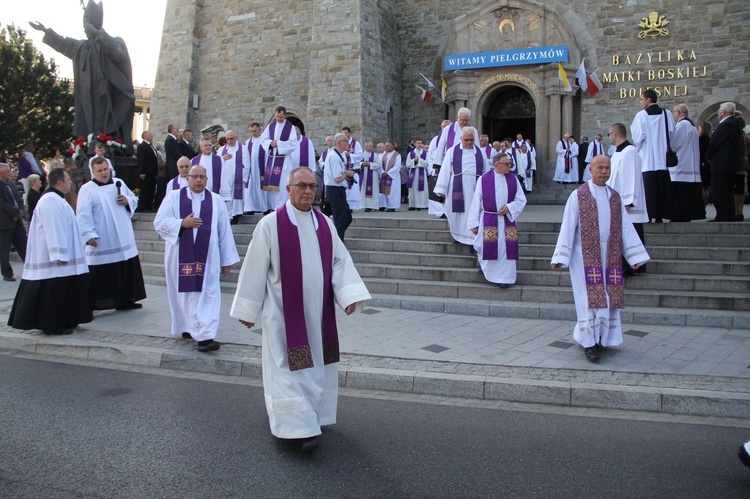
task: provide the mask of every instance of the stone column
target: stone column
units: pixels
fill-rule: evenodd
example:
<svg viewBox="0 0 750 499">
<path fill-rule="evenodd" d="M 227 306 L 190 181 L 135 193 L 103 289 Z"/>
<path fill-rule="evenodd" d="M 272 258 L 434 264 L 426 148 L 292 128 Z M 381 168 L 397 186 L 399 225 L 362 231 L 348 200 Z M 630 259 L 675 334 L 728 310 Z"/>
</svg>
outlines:
<svg viewBox="0 0 750 499">
<path fill-rule="evenodd" d="M 556 160 L 555 150 L 557 142 L 561 139 L 562 135 L 561 130 L 561 107 L 560 103 L 561 99 L 561 94 L 551 94 L 549 97 L 548 107 L 549 113 L 549 142 L 550 160 Z"/>
<path fill-rule="evenodd" d="M 562 128 L 563 126 L 562 134 L 573 134 L 573 97 L 570 95 L 564 95 L 562 98 Z"/>
</svg>

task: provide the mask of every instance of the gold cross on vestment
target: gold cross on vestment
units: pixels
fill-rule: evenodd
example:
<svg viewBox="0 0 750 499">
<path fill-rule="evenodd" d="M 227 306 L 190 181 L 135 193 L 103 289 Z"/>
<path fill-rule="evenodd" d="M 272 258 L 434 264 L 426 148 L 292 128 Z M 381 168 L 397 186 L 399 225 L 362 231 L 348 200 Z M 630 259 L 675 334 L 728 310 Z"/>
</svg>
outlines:
<svg viewBox="0 0 750 499">
<path fill-rule="evenodd" d="M 184 264 L 182 267 L 181 271 L 183 275 L 190 275 L 192 271 L 192 266 L 189 264 Z"/>
<path fill-rule="evenodd" d="M 601 282 L 601 278 L 602 276 L 599 270 L 599 268 L 593 268 L 591 269 L 590 269 L 587 277 L 595 283 Z"/>
<path fill-rule="evenodd" d="M 621 278 L 620 273 L 616 270 L 618 269 L 611 269 L 610 272 L 610 281 L 615 285 L 619 285 L 621 280 Z"/>
</svg>

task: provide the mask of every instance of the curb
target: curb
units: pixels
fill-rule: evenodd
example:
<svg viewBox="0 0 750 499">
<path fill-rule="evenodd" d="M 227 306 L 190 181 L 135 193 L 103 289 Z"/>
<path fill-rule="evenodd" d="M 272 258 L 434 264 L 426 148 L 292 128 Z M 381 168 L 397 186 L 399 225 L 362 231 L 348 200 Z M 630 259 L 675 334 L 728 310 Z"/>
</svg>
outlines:
<svg viewBox="0 0 750 499">
<path fill-rule="evenodd" d="M 347 366 L 345 353 L 339 368 L 339 386 L 345 388 L 419 394 L 482 400 L 542 404 L 566 407 L 608 409 L 682 415 L 746 419 L 750 419 L 750 393 L 593 383 L 456 374 L 359 366 Z M 54 357 L 147 367 L 262 379 L 261 356 L 254 357 L 213 354 L 208 355 L 189 351 L 172 351 L 158 348 L 74 339 L 70 337 L 59 338 L 0 331 L 0 351 L 29 353 Z"/>
</svg>

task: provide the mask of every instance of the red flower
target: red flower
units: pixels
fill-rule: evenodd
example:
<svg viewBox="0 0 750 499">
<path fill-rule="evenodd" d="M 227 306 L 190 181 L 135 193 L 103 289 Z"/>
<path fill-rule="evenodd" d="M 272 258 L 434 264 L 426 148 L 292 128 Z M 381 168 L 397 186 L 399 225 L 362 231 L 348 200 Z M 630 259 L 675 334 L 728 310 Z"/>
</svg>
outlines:
<svg viewBox="0 0 750 499">
<path fill-rule="evenodd" d="M 82 147 L 86 141 L 86 139 L 84 136 L 80 136 L 72 141 L 75 146 Z"/>
</svg>

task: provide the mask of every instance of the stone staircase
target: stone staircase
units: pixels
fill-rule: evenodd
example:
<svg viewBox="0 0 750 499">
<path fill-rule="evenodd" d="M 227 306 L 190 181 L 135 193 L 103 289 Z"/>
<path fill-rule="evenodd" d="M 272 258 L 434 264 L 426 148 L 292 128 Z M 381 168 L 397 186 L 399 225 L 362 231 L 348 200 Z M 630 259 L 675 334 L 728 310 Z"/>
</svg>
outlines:
<svg viewBox="0 0 750 499">
<path fill-rule="evenodd" d="M 372 216 L 355 215 L 355 220 L 347 232 L 347 244 L 357 268 L 372 294 L 374 306 L 484 316 L 576 320 L 568 271 L 551 271 L 549 263 L 561 224 L 548 222 L 519 222 L 520 255 L 517 285 L 505 290 L 486 282 L 467 246 L 453 243 L 445 220 L 392 214 L 377 213 Z M 750 329 L 750 224 L 703 223 L 646 225 L 647 248 L 652 258 L 647 273 L 628 278 L 626 282 L 626 307 L 622 315 L 623 321 L 632 324 L 685 325 Z M 134 225 L 145 279 L 154 284 L 164 284 L 163 252 L 164 244 L 153 229 L 153 214 L 142 214 Z M 244 257 L 258 216 L 246 217 L 233 229 L 240 256 Z M 233 292 L 239 271 L 239 263 L 223 281 L 223 291 Z"/>
<path fill-rule="evenodd" d="M 559 184 L 552 182 L 548 184 L 538 185 L 533 186 L 532 192 L 526 194 L 528 205 L 562 205 L 564 206 L 571 192 L 578 188 L 580 184 Z"/>
</svg>

